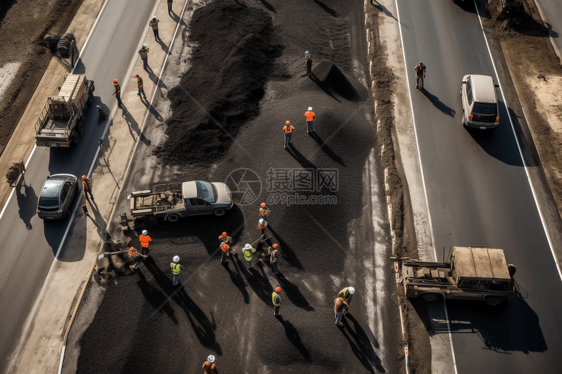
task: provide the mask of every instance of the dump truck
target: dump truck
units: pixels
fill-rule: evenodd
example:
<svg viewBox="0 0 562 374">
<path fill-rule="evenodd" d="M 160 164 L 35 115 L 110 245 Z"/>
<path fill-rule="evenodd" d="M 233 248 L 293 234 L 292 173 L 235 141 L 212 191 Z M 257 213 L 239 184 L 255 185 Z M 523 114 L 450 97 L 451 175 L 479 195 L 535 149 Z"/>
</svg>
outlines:
<svg viewBox="0 0 562 374">
<path fill-rule="evenodd" d="M 36 145 L 48 147 L 64 147 L 69 148 L 77 145 L 84 131 L 84 119 L 86 111 L 93 98 L 93 93 L 95 89 L 94 82 L 87 79 L 85 75 L 81 74 L 69 74 L 60 89 L 58 97 L 47 97 L 47 103 L 42 112 L 35 126 L 36 134 Z"/>
<path fill-rule="evenodd" d="M 410 298 L 421 298 L 425 301 L 430 302 L 439 299 L 451 299 L 480 300 L 489 305 L 496 306 L 508 301 L 512 301 L 515 296 L 515 282 L 513 277 L 515 273 L 515 266 L 507 264 L 503 250 L 479 246 L 458 247 L 444 246 L 442 262 L 424 262 L 407 258 L 393 257 L 395 264 L 395 270 L 398 274 L 398 279 L 403 285 L 406 296 Z M 448 259 L 444 260 L 446 253 L 448 254 Z"/>
<path fill-rule="evenodd" d="M 143 217 L 156 218 L 162 218 L 168 222 L 176 222 L 182 217 L 199 215 L 212 214 L 218 217 L 223 216 L 226 212 L 232 208 L 234 204 L 231 191 L 225 183 L 218 182 L 194 181 L 180 183 L 162 184 L 154 186 L 149 190 L 132 192 L 128 197 L 130 206 L 130 213 L 133 218 Z"/>
</svg>

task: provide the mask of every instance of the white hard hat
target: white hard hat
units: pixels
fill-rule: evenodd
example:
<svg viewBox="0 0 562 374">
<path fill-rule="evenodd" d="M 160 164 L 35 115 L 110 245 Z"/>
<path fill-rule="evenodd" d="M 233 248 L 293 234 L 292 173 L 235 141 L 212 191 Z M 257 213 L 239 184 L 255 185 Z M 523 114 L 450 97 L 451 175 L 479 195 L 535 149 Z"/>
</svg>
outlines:
<svg viewBox="0 0 562 374">
<path fill-rule="evenodd" d="M 308 111 L 312 111 L 314 109 L 312 107 L 308 107 Z"/>
<path fill-rule="evenodd" d="M 352 296 L 355 292 L 355 289 L 353 287 L 349 287 L 348 289 L 351 295 L 352 293 Z"/>
<path fill-rule="evenodd" d="M 213 363 L 215 360 L 215 356 L 213 355 L 209 355 L 207 359 L 208 362 Z"/>
<path fill-rule="evenodd" d="M 252 248 L 250 244 L 247 243 L 244 248 L 245 249 L 251 249 Z"/>
<path fill-rule="evenodd" d="M 305 55 L 310 53 L 308 52 L 310 51 L 307 51 L 306 50 Z"/>
<path fill-rule="evenodd" d="M 143 44 L 142 47 L 145 48 L 146 48 L 146 44 Z"/>
<path fill-rule="evenodd" d="M 264 219 L 260 219 L 259 222 L 259 224 L 263 226 L 265 222 L 265 220 Z"/>
<path fill-rule="evenodd" d="M 177 263 L 177 261 L 178 263 L 180 259 L 179 256 L 174 256 L 173 261 Z"/>
<path fill-rule="evenodd" d="M 156 19 L 156 16 L 153 16 L 152 19 Z"/>
<path fill-rule="evenodd" d="M 143 230 L 142 233 L 142 235 L 148 235 L 148 231 L 147 230 Z"/>
</svg>

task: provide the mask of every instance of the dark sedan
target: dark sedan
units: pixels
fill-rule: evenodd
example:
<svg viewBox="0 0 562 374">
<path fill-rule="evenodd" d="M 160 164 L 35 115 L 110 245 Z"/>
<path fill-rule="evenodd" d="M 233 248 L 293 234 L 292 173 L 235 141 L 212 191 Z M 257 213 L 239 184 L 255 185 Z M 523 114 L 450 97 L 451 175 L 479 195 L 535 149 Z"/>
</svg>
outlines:
<svg viewBox="0 0 562 374">
<path fill-rule="evenodd" d="M 40 219 L 60 220 L 65 218 L 68 214 L 77 189 L 77 177 L 70 174 L 55 174 L 47 178 L 42 187 L 38 203 L 37 212 Z"/>
</svg>

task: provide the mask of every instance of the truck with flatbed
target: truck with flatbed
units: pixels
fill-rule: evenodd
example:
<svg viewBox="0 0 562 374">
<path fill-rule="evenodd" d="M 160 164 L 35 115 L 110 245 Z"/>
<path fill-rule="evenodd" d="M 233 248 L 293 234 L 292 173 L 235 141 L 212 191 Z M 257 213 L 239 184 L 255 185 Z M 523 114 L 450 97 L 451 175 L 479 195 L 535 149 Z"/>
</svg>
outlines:
<svg viewBox="0 0 562 374">
<path fill-rule="evenodd" d="M 92 101 L 95 88 L 93 81 L 87 79 L 84 74 L 68 74 L 60 90 L 57 97 L 47 97 L 47 103 L 40 115 L 35 127 L 36 133 L 36 146 L 69 148 L 77 145 L 84 131 L 84 118 L 88 107 Z"/>
<path fill-rule="evenodd" d="M 448 259 L 441 262 L 424 262 L 408 258 L 392 257 L 395 261 L 395 270 L 398 274 L 398 279 L 404 286 L 405 295 L 410 298 L 420 298 L 429 302 L 439 299 L 451 299 L 480 300 L 489 305 L 495 306 L 514 299 L 515 295 L 515 282 L 513 277 L 515 273 L 515 266 L 507 264 L 503 250 L 479 246 L 458 247 L 446 246 L 443 251 L 443 257 L 448 253 Z"/>
<path fill-rule="evenodd" d="M 145 217 L 152 218 L 162 218 L 168 222 L 176 222 L 183 217 L 199 215 L 212 214 L 218 217 L 223 216 L 226 212 L 232 208 L 234 204 L 231 191 L 225 183 L 218 182 L 194 181 L 187 182 L 155 185 L 149 190 L 132 192 L 128 197 L 130 206 L 130 213 L 133 218 Z"/>
</svg>

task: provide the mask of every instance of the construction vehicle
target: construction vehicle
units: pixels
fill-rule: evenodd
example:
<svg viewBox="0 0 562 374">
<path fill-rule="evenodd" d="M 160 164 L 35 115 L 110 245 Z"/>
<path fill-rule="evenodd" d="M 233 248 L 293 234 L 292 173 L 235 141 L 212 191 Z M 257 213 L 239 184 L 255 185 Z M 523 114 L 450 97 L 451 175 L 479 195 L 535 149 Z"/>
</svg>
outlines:
<svg viewBox="0 0 562 374">
<path fill-rule="evenodd" d="M 218 182 L 211 183 L 203 181 L 190 181 L 190 182 L 156 185 L 150 190 L 133 192 L 127 197 L 130 201 L 130 212 L 133 217 L 163 218 L 168 222 L 176 222 L 182 217 L 198 215 L 213 214 L 218 217 L 223 216 L 227 211 L 233 207 L 232 193 L 226 184 Z"/>
<path fill-rule="evenodd" d="M 40 116 L 36 124 L 36 145 L 50 147 L 64 147 L 69 148 L 77 145 L 84 131 L 84 119 L 86 111 L 93 98 L 93 94 L 95 87 L 93 81 L 87 80 L 85 75 L 79 74 L 69 74 L 60 89 L 58 97 L 47 97 L 47 103 Z"/>
<path fill-rule="evenodd" d="M 443 253 L 443 260 L 447 252 L 449 255 L 448 260 L 440 262 L 424 262 L 407 258 L 393 257 L 395 264 L 395 271 L 399 274 L 398 279 L 403 284 L 406 296 L 410 298 L 421 298 L 425 301 L 430 302 L 439 299 L 483 300 L 488 305 L 497 306 L 506 301 L 512 301 L 515 296 L 515 282 L 513 278 L 516 268 L 512 265 L 507 265 L 503 250 L 489 248 L 482 246 L 456 247 L 445 246 Z"/>
</svg>

